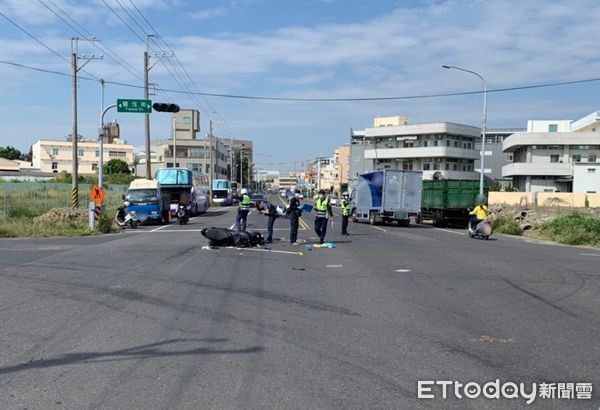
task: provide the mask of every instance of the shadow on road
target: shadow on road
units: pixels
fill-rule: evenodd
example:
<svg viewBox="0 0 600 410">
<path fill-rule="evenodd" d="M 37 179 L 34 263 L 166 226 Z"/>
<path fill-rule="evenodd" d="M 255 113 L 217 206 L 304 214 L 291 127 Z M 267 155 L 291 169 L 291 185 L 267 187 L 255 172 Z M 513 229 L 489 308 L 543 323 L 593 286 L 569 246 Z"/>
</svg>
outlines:
<svg viewBox="0 0 600 410">
<path fill-rule="evenodd" d="M 180 343 L 223 343 L 228 341 L 228 339 L 171 339 L 158 342 L 115 351 L 101 352 L 91 352 L 69 353 L 58 357 L 46 359 L 32 360 L 28 362 L 6 367 L 0 367 L 0 374 L 5 374 L 34 369 L 40 369 L 59 366 L 88 363 L 101 363 L 106 362 L 139 359 L 159 358 L 173 356 L 205 355 L 220 354 L 245 354 L 262 352 L 264 348 L 259 346 L 255 346 L 243 349 L 223 349 L 221 350 L 208 347 L 198 347 L 189 349 L 171 350 L 163 350 L 158 347 Z"/>
</svg>

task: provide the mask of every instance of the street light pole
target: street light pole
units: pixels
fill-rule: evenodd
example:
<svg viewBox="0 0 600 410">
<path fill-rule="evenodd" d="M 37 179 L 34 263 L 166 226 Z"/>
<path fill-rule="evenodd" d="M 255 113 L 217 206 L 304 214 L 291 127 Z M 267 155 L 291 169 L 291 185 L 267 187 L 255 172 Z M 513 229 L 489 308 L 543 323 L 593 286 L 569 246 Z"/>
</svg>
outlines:
<svg viewBox="0 0 600 410">
<path fill-rule="evenodd" d="M 466 72 L 475 75 L 481 79 L 483 83 L 484 88 L 483 93 L 483 115 L 481 137 L 482 138 L 480 155 L 481 159 L 480 176 L 480 181 L 479 194 L 483 196 L 484 176 L 484 169 L 485 147 L 486 122 L 487 116 L 487 85 L 486 81 L 483 76 L 476 72 L 455 66 L 445 65 L 441 67 L 448 69 L 454 69 Z"/>
</svg>

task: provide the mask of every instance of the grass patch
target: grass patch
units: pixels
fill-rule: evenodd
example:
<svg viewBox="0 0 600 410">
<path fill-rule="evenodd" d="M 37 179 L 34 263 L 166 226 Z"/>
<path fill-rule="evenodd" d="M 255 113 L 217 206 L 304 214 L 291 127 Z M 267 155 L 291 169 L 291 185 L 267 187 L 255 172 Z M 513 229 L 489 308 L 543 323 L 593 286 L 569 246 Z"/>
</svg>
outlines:
<svg viewBox="0 0 600 410">
<path fill-rule="evenodd" d="M 570 214 L 536 225 L 534 231 L 536 235 L 562 244 L 573 245 L 587 245 L 600 247 L 600 219 L 579 214 Z"/>
<path fill-rule="evenodd" d="M 523 230 L 519 224 L 512 217 L 503 216 L 498 218 L 493 221 L 493 231 L 497 233 L 501 233 L 511 235 L 515 235 L 519 236 L 523 235 Z"/>
<path fill-rule="evenodd" d="M 80 220 L 58 221 L 35 221 L 31 218 L 27 217 L 0 219 L 0 237 L 43 237 L 66 236 L 72 237 L 75 236 L 86 236 L 94 234 L 95 230 L 90 230 L 86 221 Z"/>
</svg>

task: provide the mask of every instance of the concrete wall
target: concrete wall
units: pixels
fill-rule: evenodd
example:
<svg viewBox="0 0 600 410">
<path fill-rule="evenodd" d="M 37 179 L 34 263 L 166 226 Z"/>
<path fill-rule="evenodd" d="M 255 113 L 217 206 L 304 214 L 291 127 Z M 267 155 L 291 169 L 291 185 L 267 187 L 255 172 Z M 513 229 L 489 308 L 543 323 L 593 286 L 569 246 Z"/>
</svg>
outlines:
<svg viewBox="0 0 600 410">
<path fill-rule="evenodd" d="M 502 204 L 506 205 L 517 206 L 529 206 L 533 205 L 533 198 L 532 193 L 528 192 L 489 192 L 488 197 L 488 205 Z"/>
<path fill-rule="evenodd" d="M 587 193 L 538 192 L 534 194 L 527 192 L 489 192 L 488 201 L 488 205 L 500 204 L 523 207 L 528 206 L 560 207 L 581 208 L 585 208 L 586 196 L 589 208 L 600 208 L 600 193 L 591 194 Z"/>
</svg>

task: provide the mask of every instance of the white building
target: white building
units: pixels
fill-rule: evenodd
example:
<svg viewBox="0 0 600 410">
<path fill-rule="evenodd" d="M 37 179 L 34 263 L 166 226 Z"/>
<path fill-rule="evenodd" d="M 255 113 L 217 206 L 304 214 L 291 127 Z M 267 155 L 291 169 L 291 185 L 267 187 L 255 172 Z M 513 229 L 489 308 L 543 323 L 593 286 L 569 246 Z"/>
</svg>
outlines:
<svg viewBox="0 0 600 410">
<path fill-rule="evenodd" d="M 573 192 L 587 192 L 600 193 L 600 163 L 575 163 L 573 166 Z"/>
<path fill-rule="evenodd" d="M 512 185 L 520 191 L 529 192 L 550 191 L 569 192 L 574 191 L 573 180 L 573 165 L 580 163 L 596 163 L 600 154 L 600 117 L 597 111 L 575 122 L 567 120 L 553 121 L 528 121 L 528 132 L 521 132 L 513 134 L 503 141 L 503 152 L 512 154 L 513 162 L 502 167 L 502 174 L 504 178 L 512 178 Z"/>
<path fill-rule="evenodd" d="M 480 138 L 481 128 L 472 126 L 444 122 L 440 123 L 431 123 L 368 128 L 364 130 L 364 139 L 366 144 L 364 148 L 366 160 L 373 160 L 375 169 L 385 168 L 423 171 L 423 179 L 431 179 L 436 172 L 444 178 L 470 180 L 479 178 L 479 174 L 474 168 L 474 160 L 479 158 L 479 153 L 475 148 L 475 140 Z"/>
<path fill-rule="evenodd" d="M 42 172 L 59 173 L 63 171 L 72 172 L 72 145 L 71 141 L 40 140 L 32 145 L 32 167 Z M 99 143 L 96 141 L 89 141 L 81 140 L 77 142 L 78 154 L 78 173 L 81 175 L 94 175 L 97 171 L 99 159 Z M 125 161 L 131 169 L 134 163 L 134 153 L 133 145 L 121 143 L 119 139 L 115 139 L 113 144 L 103 144 L 103 149 L 104 153 L 103 158 L 104 163 L 116 158 Z"/>
</svg>

